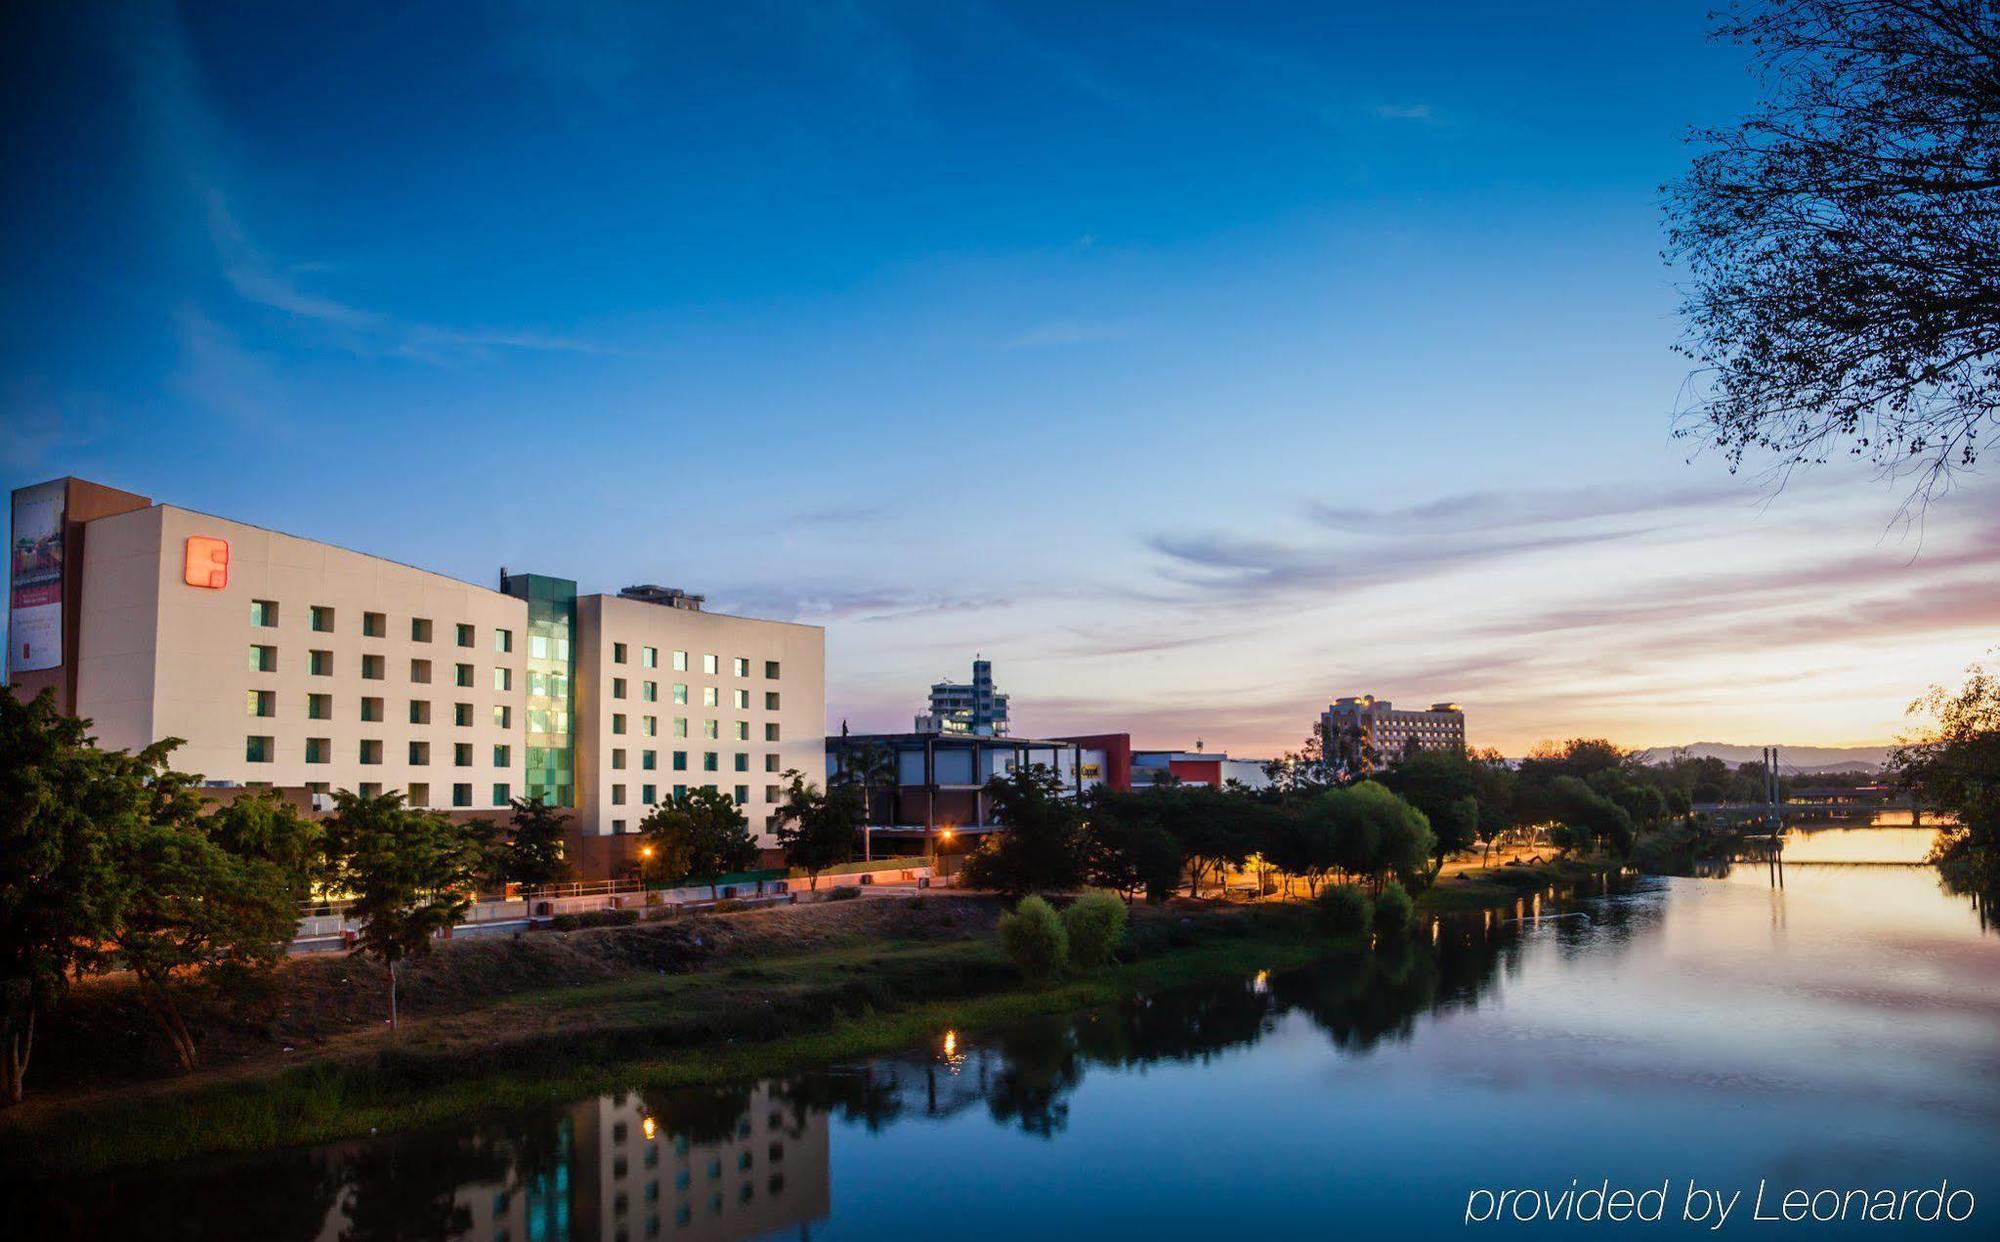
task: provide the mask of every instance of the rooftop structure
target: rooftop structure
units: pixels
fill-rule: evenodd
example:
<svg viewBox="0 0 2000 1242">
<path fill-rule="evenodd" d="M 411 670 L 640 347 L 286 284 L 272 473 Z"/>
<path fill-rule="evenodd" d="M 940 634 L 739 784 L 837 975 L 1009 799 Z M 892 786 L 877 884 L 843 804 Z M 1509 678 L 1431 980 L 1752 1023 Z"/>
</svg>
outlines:
<svg viewBox="0 0 2000 1242">
<path fill-rule="evenodd" d="M 972 680 L 968 683 L 938 682 L 930 687 L 929 712 L 916 718 L 915 732 L 935 733 L 987 737 L 1005 737 L 1008 732 L 1008 695 L 995 693 L 990 661 L 975 657 Z"/>
</svg>

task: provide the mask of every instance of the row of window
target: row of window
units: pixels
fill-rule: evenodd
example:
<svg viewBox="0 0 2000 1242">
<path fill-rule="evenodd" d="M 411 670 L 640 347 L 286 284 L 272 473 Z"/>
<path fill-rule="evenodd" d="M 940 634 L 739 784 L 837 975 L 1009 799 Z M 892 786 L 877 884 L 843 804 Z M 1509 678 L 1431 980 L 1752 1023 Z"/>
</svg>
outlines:
<svg viewBox="0 0 2000 1242">
<path fill-rule="evenodd" d="M 690 752 L 683 750 L 669 751 L 671 771 L 689 771 Z M 628 752 L 622 748 L 613 748 L 610 753 L 610 768 L 615 771 L 627 769 Z M 648 771 L 657 770 L 658 751 L 649 749 L 640 751 L 640 770 Z M 712 751 L 702 753 L 701 770 L 711 772 L 719 771 L 720 753 Z M 750 754 L 736 751 L 732 756 L 733 770 L 737 772 L 750 772 Z M 774 753 L 765 753 L 763 770 L 772 774 L 780 771 L 780 757 Z"/>
<path fill-rule="evenodd" d="M 640 667 L 659 668 L 660 648 L 643 645 L 640 650 Z M 732 657 L 731 662 L 732 675 L 741 678 L 751 677 L 752 661 L 746 657 Z M 688 651 L 671 651 L 671 667 L 673 671 L 690 671 L 690 659 Z M 720 656 L 706 654 L 702 658 L 701 669 L 707 675 L 719 675 L 721 664 Z M 626 643 L 615 641 L 612 645 L 612 663 L 625 664 L 629 662 L 629 649 Z M 763 664 L 765 680 L 780 680 L 780 661 L 766 660 Z"/>
<path fill-rule="evenodd" d="M 685 683 L 670 683 L 670 701 L 677 705 L 689 705 L 690 687 Z M 644 679 L 640 684 L 640 702 L 659 702 L 659 682 Z M 748 710 L 751 705 L 751 691 L 741 688 L 730 691 L 730 705 L 739 710 Z M 626 678 L 612 678 L 610 697 L 619 700 L 628 699 L 630 687 Z M 702 691 L 702 705 L 709 707 L 721 706 L 721 691 L 715 686 L 703 686 Z M 763 697 L 764 710 L 780 711 L 781 696 L 777 691 L 766 691 Z"/>
<path fill-rule="evenodd" d="M 248 670 L 257 673 L 275 673 L 278 667 L 278 648 L 269 644 L 251 644 L 248 650 Z M 335 667 L 334 652 L 322 649 L 310 649 L 307 654 L 308 674 L 315 676 L 333 676 Z M 363 680 L 384 680 L 386 676 L 386 657 L 379 654 L 362 654 L 360 673 Z M 429 684 L 432 680 L 432 661 L 425 659 L 411 659 L 409 667 L 409 680 L 415 684 Z M 474 687 L 478 681 L 475 665 L 458 662 L 454 667 L 454 685 L 464 688 Z M 512 668 L 497 666 L 491 670 L 492 690 L 505 692 L 513 690 Z"/>
<path fill-rule="evenodd" d="M 651 806 L 659 801 L 657 784 L 644 784 L 639 787 L 641 804 Z M 614 783 L 611 787 L 611 805 L 616 806 L 626 805 L 628 785 Z M 733 794 L 734 800 L 739 806 L 750 801 L 750 785 L 735 785 Z M 782 799 L 781 787 L 767 784 L 764 788 L 764 801 L 775 803 Z M 673 796 L 684 794 L 688 787 L 683 784 L 672 785 Z M 622 821 L 614 821 L 614 831 L 623 831 L 615 826 Z"/>
<path fill-rule="evenodd" d="M 611 732 L 615 737 L 628 734 L 628 717 L 622 713 L 613 713 L 611 720 Z M 751 729 L 749 721 L 732 721 L 730 734 L 737 740 L 751 740 Z M 658 717 L 649 715 L 640 717 L 641 734 L 648 737 L 658 736 Z M 763 741 L 776 742 L 781 741 L 781 728 L 777 722 L 765 722 L 763 726 Z M 671 717 L 674 737 L 688 737 L 689 720 L 685 717 Z M 710 719 L 702 721 L 704 737 L 715 739 L 720 738 L 720 721 Z"/>
<path fill-rule="evenodd" d="M 277 601 L 252 599 L 250 607 L 250 621 L 254 628 L 277 628 L 280 622 L 281 606 Z M 312 605 L 307 608 L 309 630 L 326 634 L 336 632 L 336 611 L 332 606 Z M 361 615 L 361 632 L 363 637 L 384 638 L 387 634 L 387 614 L 365 610 Z M 432 619 L 412 617 L 410 633 L 412 642 L 433 642 L 434 627 Z M 465 648 L 477 646 L 476 627 L 466 622 L 455 625 L 457 646 Z M 512 652 L 512 630 L 496 627 L 492 631 L 493 650 L 500 653 Z"/>
<path fill-rule="evenodd" d="M 278 696 L 276 691 L 253 689 L 246 691 L 246 707 L 249 717 L 272 718 L 278 716 Z M 310 692 L 306 697 L 306 719 L 331 721 L 334 717 L 334 695 Z M 359 719 L 364 722 L 382 722 L 385 718 L 385 698 L 364 696 L 359 699 Z M 407 700 L 408 722 L 414 724 L 430 724 L 433 717 L 431 700 Z M 470 727 L 476 722 L 476 709 L 473 703 L 457 702 L 452 704 L 452 722 L 457 727 Z M 490 709 L 493 726 L 503 729 L 512 729 L 512 709 L 510 705 L 495 705 Z"/>
<path fill-rule="evenodd" d="M 246 739 L 246 763 L 270 763 L 276 761 L 276 739 L 268 735 L 249 735 Z M 333 739 L 308 737 L 305 741 L 305 762 L 309 764 L 329 764 L 333 762 Z M 379 739 L 358 740 L 357 762 L 364 765 L 381 765 L 384 760 L 384 743 Z M 409 741 L 407 745 L 407 763 L 412 766 L 427 766 L 431 762 L 432 744 L 427 741 Z M 472 743 L 453 743 L 452 765 L 458 767 L 475 767 L 476 748 Z M 493 744 L 491 748 L 492 767 L 511 768 L 511 744 Z"/>
</svg>

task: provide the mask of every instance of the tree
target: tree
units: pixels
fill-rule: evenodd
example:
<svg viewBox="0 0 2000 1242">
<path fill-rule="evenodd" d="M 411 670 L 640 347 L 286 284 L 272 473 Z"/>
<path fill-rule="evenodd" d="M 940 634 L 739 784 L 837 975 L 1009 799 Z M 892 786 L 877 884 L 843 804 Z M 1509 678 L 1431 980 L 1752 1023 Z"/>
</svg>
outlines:
<svg viewBox="0 0 2000 1242">
<path fill-rule="evenodd" d="M 1678 434 L 1705 439 L 1723 452 L 1735 470 L 1749 453 L 1768 454 L 1778 475 L 1844 451 L 1916 479 L 1911 500 L 1926 500 L 1959 469 L 1971 467 L 2000 425 L 2000 241 L 2000 24 L 1987 0 L 1777 0 L 1726 17 L 1717 36 L 1748 47 L 1773 93 L 1732 130 L 1700 130 L 1694 139 L 1706 146 L 1684 179 L 1668 188 L 1669 259 L 1685 264 L 1692 282 L 1682 310 L 1688 330 L 1680 349 L 1696 366 L 1695 399 L 1683 413 Z"/>
<path fill-rule="evenodd" d="M 867 829 L 873 818 L 874 792 L 878 789 L 893 792 L 901 784 L 897 754 L 892 748 L 875 741 L 851 742 L 846 739 L 843 724 L 843 739 L 838 750 L 839 760 L 837 780 L 828 782 L 852 787 L 858 791 L 860 819 L 865 859 L 872 859 L 872 836 Z"/>
<path fill-rule="evenodd" d="M 1288 876 L 1305 880 L 1309 896 L 1316 898 L 1325 876 L 1339 864 L 1338 843 L 1333 823 L 1326 813 L 1324 802 L 1315 802 L 1284 810 L 1276 823 L 1274 837 L 1264 851 L 1269 861 Z"/>
<path fill-rule="evenodd" d="M 1202 877 L 1212 871 L 1224 875 L 1230 866 L 1240 866 L 1259 845 L 1250 830 L 1253 814 L 1265 809 L 1247 797 L 1200 787 L 1189 787 L 1150 791 L 1146 796 L 1158 799 L 1157 807 L 1162 825 L 1176 841 L 1186 865 L 1190 898 L 1198 895 Z"/>
<path fill-rule="evenodd" d="M 320 863 L 321 830 L 271 793 L 248 794 L 206 815 L 176 795 L 155 798 L 170 805 L 120 835 L 118 856 L 132 886 L 112 940 L 119 960 L 134 972 L 141 996 L 167 1036 L 182 1070 L 192 1072 L 199 1053 L 176 994 L 192 985 L 240 985 L 268 973 L 283 959 L 297 929 L 299 906 L 309 897 Z M 167 772 L 154 780 L 156 789 L 189 779 Z"/>
<path fill-rule="evenodd" d="M 707 785 L 677 791 L 669 800 L 658 805 L 639 826 L 643 839 L 654 852 L 653 862 L 667 883 L 689 880 L 709 886 L 712 898 L 719 896 L 720 877 L 754 867 L 761 853 L 748 828 L 746 818 L 731 796 Z"/>
<path fill-rule="evenodd" d="M 429 955 L 436 935 L 454 925 L 471 904 L 481 868 L 480 847 L 474 834 L 441 813 L 405 807 L 401 793 L 366 796 L 347 791 L 335 792 L 336 812 L 328 828 L 340 886 L 355 895 L 348 915 L 362 923 L 357 950 L 385 965 L 390 981 L 390 1019 L 392 1028 L 399 1026 L 398 973 L 404 959 Z"/>
<path fill-rule="evenodd" d="M 1336 770 L 1337 764 L 1329 761 L 1323 736 L 1317 731 L 1304 741 L 1300 750 L 1286 753 L 1264 765 L 1270 793 L 1281 800 L 1307 797 L 1335 783 L 1341 772 Z M 1351 763 L 1371 762 L 1373 754 L 1357 729 L 1342 733 L 1336 744 L 1346 746 L 1345 761 Z"/>
<path fill-rule="evenodd" d="M 1425 815 L 1433 833 L 1432 872 L 1434 876 L 1447 856 L 1472 847 L 1480 831 L 1477 796 L 1480 784 L 1477 762 L 1457 750 L 1413 749 L 1377 779 Z"/>
<path fill-rule="evenodd" d="M 0 1037 L 4 1037 L 6 1102 L 20 1102 L 37 1022 L 63 1000 L 76 974 L 100 964 L 129 890 L 129 878 L 119 865 L 114 844 L 121 832 L 143 823 L 150 799 L 140 775 L 146 760 L 98 750 L 87 735 L 88 722 L 60 714 L 46 689 L 26 704 L 0 689 Z"/>
<path fill-rule="evenodd" d="M 497 850 L 499 879 L 529 887 L 561 883 L 569 879 L 573 873 L 565 854 L 565 836 L 570 817 L 537 798 L 512 799 L 511 834 L 509 840 Z"/>
<path fill-rule="evenodd" d="M 789 779 L 784 801 L 774 813 L 772 830 L 789 866 L 805 871 L 809 880 L 809 890 L 816 891 L 818 876 L 828 867 L 845 861 L 852 857 L 852 846 L 862 806 L 858 786 L 840 786 L 823 793 L 804 780 L 802 772 L 789 769 L 784 775 Z"/>
<path fill-rule="evenodd" d="M 1064 796 L 1064 788 L 1057 774 L 1044 764 L 1024 764 L 1005 776 L 994 776 L 985 787 L 995 821 L 1007 830 L 993 835 L 967 858 L 963 873 L 969 885 L 1017 896 L 1038 892 L 1073 890 L 1081 885 L 1085 876 L 1086 844 L 1078 805 Z"/>
<path fill-rule="evenodd" d="M 1045 980 L 1063 969 L 1068 959 L 1068 933 L 1064 923 L 1041 896 L 1031 895 L 1021 899 L 1014 911 L 1001 915 L 997 930 L 1004 951 L 1024 977 L 1035 982 Z"/>
<path fill-rule="evenodd" d="M 1122 940 L 1127 920 L 1125 904 L 1114 894 L 1097 891 L 1085 893 L 1062 912 L 1061 919 L 1066 936 L 1070 964 L 1080 971 L 1092 971 L 1109 964 Z"/>
<path fill-rule="evenodd" d="M 1589 783 L 1572 776 L 1560 776 L 1552 783 L 1550 791 L 1556 818 L 1571 832 L 1558 840 L 1559 848 L 1576 849 L 1586 844 L 1604 846 L 1615 854 L 1622 855 L 1629 851 L 1636 835 L 1631 816 L 1614 801 L 1595 790 Z"/>
<path fill-rule="evenodd" d="M 1948 811 L 1957 825 L 1942 832 L 1932 855 L 1948 885 L 1959 891 L 1977 894 L 1989 903 L 2000 902 L 2000 678 L 1977 662 L 1969 668 L 1965 685 L 1955 692 L 1938 685 L 1910 705 L 1910 714 L 1928 717 L 1931 723 L 1919 736 L 1901 739 L 1889 758 L 1888 771 L 1894 781 L 1913 794 L 1919 806 Z"/>
<path fill-rule="evenodd" d="M 1154 800 L 1146 795 L 1099 786 L 1087 796 L 1084 829 L 1085 878 L 1089 883 L 1124 895 L 1129 902 L 1134 893 L 1144 892 L 1150 901 L 1165 901 L 1181 878 L 1182 860 L 1178 844 L 1157 819 Z"/>
</svg>

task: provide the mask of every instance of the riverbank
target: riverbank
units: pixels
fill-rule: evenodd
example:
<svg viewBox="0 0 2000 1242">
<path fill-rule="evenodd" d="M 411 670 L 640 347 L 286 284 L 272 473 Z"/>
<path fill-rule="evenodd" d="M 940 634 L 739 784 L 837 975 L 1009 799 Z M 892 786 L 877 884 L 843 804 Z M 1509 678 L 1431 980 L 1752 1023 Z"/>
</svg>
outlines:
<svg viewBox="0 0 2000 1242">
<path fill-rule="evenodd" d="M 1417 897 L 1418 912 L 1442 915 L 1510 908 L 1519 901 L 1553 888 L 1572 888 L 1582 885 L 1599 883 L 1623 870 L 1619 864 L 1606 861 L 1565 859 L 1539 862 L 1516 862 L 1488 867 L 1447 868 L 1431 887 Z"/>
<path fill-rule="evenodd" d="M 1317 934 L 1301 906 L 1176 905 L 1135 911 L 1126 959 L 1095 976 L 1038 988 L 1023 987 L 992 941 L 999 902 L 975 897 L 929 897 L 919 900 L 875 899 L 448 946 L 408 975 L 410 1015 L 398 1033 L 349 1011 L 364 996 L 383 1005 L 378 969 L 354 959 L 291 962 L 278 974 L 271 1037 L 316 1030 L 317 1042 L 246 1050 L 239 1029 L 198 1074 L 167 1081 L 118 1081 L 74 1071 L 106 1050 L 68 1045 L 63 1060 L 72 1077 L 41 1084 L 31 1100 L 0 1119 L 0 1165 L 26 1173 L 77 1172 L 198 1154 L 256 1150 L 400 1129 L 622 1087 L 684 1085 L 766 1076 L 846 1057 L 916 1045 L 949 1028 L 972 1030 L 1039 1013 L 1070 1011 L 1200 979 L 1296 966 L 1346 946 Z M 135 1022 L 112 980 L 79 992 L 67 1031 Z"/>
</svg>

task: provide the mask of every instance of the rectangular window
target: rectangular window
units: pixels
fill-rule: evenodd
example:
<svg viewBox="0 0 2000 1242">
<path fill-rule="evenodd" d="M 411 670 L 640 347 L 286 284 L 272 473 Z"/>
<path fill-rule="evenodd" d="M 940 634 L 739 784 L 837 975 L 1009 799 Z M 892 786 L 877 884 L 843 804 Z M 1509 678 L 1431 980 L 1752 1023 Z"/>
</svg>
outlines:
<svg viewBox="0 0 2000 1242">
<path fill-rule="evenodd" d="M 472 785 L 468 783 L 457 783 L 453 785 L 452 803 L 453 807 L 471 807 L 473 798 L 472 793 Z"/>
<path fill-rule="evenodd" d="M 380 612 L 363 612 L 362 628 L 363 636 L 373 638 L 382 638 L 386 636 L 386 615 Z"/>
<path fill-rule="evenodd" d="M 773 680 L 780 679 L 780 662 L 776 661 L 765 661 L 764 666 L 764 678 Z"/>
<path fill-rule="evenodd" d="M 427 659 L 411 659 L 409 669 L 409 678 L 412 683 L 421 684 L 429 684 L 432 679 L 432 662 Z"/>
<path fill-rule="evenodd" d="M 385 657 L 379 654 L 363 654 L 361 669 L 363 679 L 374 680 L 381 680 L 385 678 Z"/>
<path fill-rule="evenodd" d="M 652 784 L 644 784 L 641 788 L 641 802 L 646 805 L 654 805 L 657 801 L 657 786 Z"/>
<path fill-rule="evenodd" d="M 740 678 L 746 678 L 750 676 L 750 662 L 748 658 L 742 657 L 736 657 L 733 661 L 733 675 Z"/>
<path fill-rule="evenodd" d="M 511 691 L 512 686 L 511 669 L 504 667 L 498 667 L 494 668 L 493 687 L 495 691 Z"/>
<path fill-rule="evenodd" d="M 626 786 L 622 784 L 612 784 L 611 789 L 611 805 L 621 805 L 625 804 Z"/>
<path fill-rule="evenodd" d="M 733 736 L 738 740 L 750 740 L 749 721 L 735 721 L 732 726 Z"/>
<path fill-rule="evenodd" d="M 649 715 L 642 717 L 642 735 L 649 737 L 657 736 L 658 717 Z"/>
<path fill-rule="evenodd" d="M 703 736 L 712 739 L 719 738 L 719 722 L 712 720 L 707 720 L 703 722 Z"/>
<path fill-rule="evenodd" d="M 308 668 L 309 674 L 317 676 L 328 676 L 332 675 L 333 659 L 333 652 L 325 650 L 309 650 L 309 661 Z"/>
<path fill-rule="evenodd" d="M 750 705 L 749 692 L 743 689 L 737 689 L 732 692 L 732 706 L 738 710 L 748 710 Z"/>
<path fill-rule="evenodd" d="M 672 668 L 676 671 L 687 671 L 689 667 L 688 653 L 684 651 L 673 651 L 672 656 Z"/>
<path fill-rule="evenodd" d="M 474 625 L 460 623 L 456 627 L 457 645 L 462 648 L 470 648 L 475 646 L 476 637 Z"/>
<path fill-rule="evenodd" d="M 329 633 L 334 630 L 334 610 L 330 607 L 314 605 L 309 607 L 309 628 L 316 632 Z"/>
<path fill-rule="evenodd" d="M 648 668 L 656 668 L 658 664 L 658 657 L 659 653 L 656 647 L 647 646 L 642 648 L 642 666 Z"/>
<path fill-rule="evenodd" d="M 432 641 L 432 620 L 421 618 L 413 618 L 411 625 L 411 641 L 428 643 Z"/>
<path fill-rule="evenodd" d="M 612 649 L 612 658 L 614 663 L 623 664 L 627 662 L 628 654 L 627 644 L 620 642 L 615 642 Z"/>
<path fill-rule="evenodd" d="M 462 687 L 469 688 L 475 685 L 474 665 L 460 663 L 455 666 L 455 685 Z"/>
<path fill-rule="evenodd" d="M 408 743 L 408 763 L 412 766 L 427 766 L 430 758 L 430 748 L 428 742 L 413 741 Z"/>
<path fill-rule="evenodd" d="M 627 697 L 627 683 L 625 678 L 613 678 L 611 685 L 611 696 L 615 699 L 622 699 Z"/>
<path fill-rule="evenodd" d="M 276 715 L 276 695 L 274 691 L 254 690 L 247 691 L 247 715 L 254 717 L 267 717 Z"/>
<path fill-rule="evenodd" d="M 768 742 L 780 742 L 780 725 L 776 722 L 766 722 L 764 729 L 764 739 Z"/>
<path fill-rule="evenodd" d="M 275 672 L 277 667 L 277 647 L 269 645 L 252 645 L 249 649 L 249 670 L 253 672 Z"/>
<path fill-rule="evenodd" d="M 358 790 L 359 795 L 364 798 L 373 798 L 380 797 L 382 792 L 382 784 L 378 782 L 360 782 Z"/>
<path fill-rule="evenodd" d="M 308 694 L 307 699 L 307 718 L 312 719 L 332 719 L 332 699 L 330 695 L 324 694 Z"/>
<path fill-rule="evenodd" d="M 407 786 L 406 799 L 406 804 L 411 807 L 422 808 L 428 807 L 430 802 L 429 785 L 423 782 L 414 782 Z"/>
<path fill-rule="evenodd" d="M 259 600 L 251 600 L 251 624 L 256 627 L 267 628 L 275 628 L 278 623 L 278 605 L 275 601 Z"/>
<path fill-rule="evenodd" d="M 495 744 L 492 749 L 493 757 L 493 766 L 497 768 L 506 768 L 511 766 L 511 746 L 507 744 Z"/>
<path fill-rule="evenodd" d="M 246 740 L 246 762 L 255 763 L 273 763 L 275 746 L 274 739 L 269 736 L 250 735 Z"/>
<path fill-rule="evenodd" d="M 379 697 L 363 697 L 360 701 L 360 719 L 364 722 L 381 722 L 384 718 L 384 700 Z"/>
<path fill-rule="evenodd" d="M 624 714 L 614 713 L 612 717 L 612 734 L 623 735 L 626 731 L 626 718 Z"/>
<path fill-rule="evenodd" d="M 684 717 L 674 719 L 673 737 L 685 738 L 689 736 L 688 725 L 688 720 Z"/>
<path fill-rule="evenodd" d="M 430 700 L 410 700 L 409 705 L 409 720 L 411 724 L 426 725 L 430 723 L 432 718 Z"/>
<path fill-rule="evenodd" d="M 326 764 L 331 762 L 332 739 L 322 738 L 306 738 L 305 761 L 309 764 Z"/>
<path fill-rule="evenodd" d="M 672 786 L 672 796 L 676 799 L 680 799 L 685 797 L 689 787 L 684 784 L 676 784 Z"/>
<path fill-rule="evenodd" d="M 473 723 L 475 707 L 469 703 L 454 703 L 453 708 L 453 722 L 456 727 L 470 727 Z"/>
<path fill-rule="evenodd" d="M 474 748 L 472 743 L 459 742 L 454 744 L 454 767 L 472 767 L 474 762 Z"/>
<path fill-rule="evenodd" d="M 626 765 L 626 751 L 621 748 L 613 748 L 610 753 L 610 765 L 613 770 L 623 770 Z"/>
<path fill-rule="evenodd" d="M 511 728 L 511 706 L 500 705 L 493 708 L 494 724 L 498 727 L 504 729 Z"/>
<path fill-rule="evenodd" d="M 648 771 L 655 770 L 657 765 L 657 750 L 643 750 L 641 754 L 641 768 Z"/>
<path fill-rule="evenodd" d="M 746 772 L 750 771 L 749 762 L 749 757 L 747 753 L 737 752 L 733 757 L 734 772 Z"/>
<path fill-rule="evenodd" d="M 684 705 L 688 703 L 688 686 L 684 683 L 674 683 L 671 688 L 671 701 L 676 704 Z"/>
<path fill-rule="evenodd" d="M 505 807 L 511 804 L 511 793 L 509 783 L 493 783 L 492 789 L 493 805 L 497 807 Z"/>
<path fill-rule="evenodd" d="M 734 801 L 740 806 L 746 804 L 749 800 L 749 786 L 740 784 L 734 786 L 733 795 Z"/>
<path fill-rule="evenodd" d="M 779 755 L 774 753 L 766 753 L 765 760 L 764 770 L 771 773 L 780 772 Z"/>
<path fill-rule="evenodd" d="M 782 791 L 778 785 L 766 785 L 764 789 L 764 800 L 769 803 L 779 803 L 782 799 Z"/>
<path fill-rule="evenodd" d="M 648 702 L 658 702 L 658 682 L 648 680 L 642 683 L 642 700 Z"/>
<path fill-rule="evenodd" d="M 381 765 L 383 756 L 383 743 L 379 740 L 362 740 L 359 744 L 359 762 L 364 765 Z"/>
<path fill-rule="evenodd" d="M 780 693 L 773 691 L 767 691 L 764 696 L 764 705 L 766 711 L 780 711 Z"/>
<path fill-rule="evenodd" d="M 672 751 L 671 759 L 672 771 L 688 771 L 688 752 L 680 750 Z"/>
<path fill-rule="evenodd" d="M 711 772 L 719 771 L 719 753 L 710 751 L 703 754 L 703 770 Z"/>
<path fill-rule="evenodd" d="M 611 833 L 614 835 L 624 834 L 626 831 L 627 820 L 621 818 L 611 820 Z"/>
<path fill-rule="evenodd" d="M 512 635 L 511 630 L 497 627 L 494 631 L 494 652 L 503 654 L 512 652 Z"/>
<path fill-rule="evenodd" d="M 719 658 L 713 654 L 707 654 L 703 656 L 702 669 L 706 675 L 716 675 L 719 670 Z"/>
<path fill-rule="evenodd" d="M 702 705 L 708 707 L 716 707 L 720 705 L 718 688 L 713 686 L 703 686 Z"/>
</svg>

